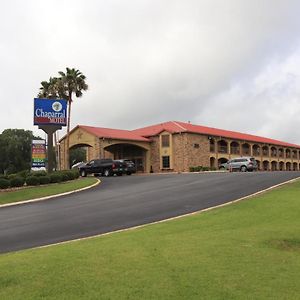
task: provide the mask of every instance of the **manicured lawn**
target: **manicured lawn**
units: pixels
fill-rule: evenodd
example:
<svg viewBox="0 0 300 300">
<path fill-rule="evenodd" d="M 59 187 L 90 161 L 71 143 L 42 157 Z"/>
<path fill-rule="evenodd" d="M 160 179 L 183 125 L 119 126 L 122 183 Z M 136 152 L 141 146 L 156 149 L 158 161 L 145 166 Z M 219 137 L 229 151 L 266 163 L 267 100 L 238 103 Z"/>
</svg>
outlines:
<svg viewBox="0 0 300 300">
<path fill-rule="evenodd" d="M 92 177 L 86 178 L 80 178 L 80 179 L 62 183 L 58 184 L 49 184 L 51 185 L 33 187 L 23 188 L 19 190 L 13 191 L 0 191 L 0 205 L 10 203 L 16 202 L 48 196 L 52 195 L 71 191 L 89 186 L 95 183 L 98 180 Z"/>
<path fill-rule="evenodd" d="M 300 181 L 252 199 L 203 213 L 159 224 L 147 226 L 139 229 L 51 247 L 0 255 L 0 299 L 159 299 L 300 299 Z"/>
</svg>

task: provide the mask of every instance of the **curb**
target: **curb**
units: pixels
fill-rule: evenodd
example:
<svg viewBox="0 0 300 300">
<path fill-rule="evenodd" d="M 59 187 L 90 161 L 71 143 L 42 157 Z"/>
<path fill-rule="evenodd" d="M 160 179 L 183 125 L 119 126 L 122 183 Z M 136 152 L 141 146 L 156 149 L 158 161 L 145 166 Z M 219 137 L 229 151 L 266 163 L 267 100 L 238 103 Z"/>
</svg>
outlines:
<svg viewBox="0 0 300 300">
<path fill-rule="evenodd" d="M 37 202 L 47 200 L 52 198 L 56 198 L 58 197 L 67 195 L 83 191 L 89 189 L 98 185 L 102 182 L 101 181 L 100 179 L 97 179 L 97 182 L 90 186 L 89 186 L 75 190 L 58 194 L 46 196 L 44 197 L 34 199 L 21 201 L 13 203 L 9 203 L 0 205 L 0 208 L 5 207 L 14 206 L 29 203 Z"/>
<path fill-rule="evenodd" d="M 118 233 L 129 231 L 146 227 L 146 226 L 158 224 L 174 220 L 183 218 L 189 216 L 191 216 L 212 210 L 236 203 L 249 198 L 252 198 L 259 195 L 275 189 L 284 185 L 298 181 L 300 177 L 295 178 L 276 185 L 270 187 L 257 192 L 253 194 L 248 195 L 226 203 L 211 207 L 190 213 L 177 216 L 158 221 L 148 223 L 127 228 L 104 233 L 86 237 L 70 240 L 47 245 L 40 246 L 32 248 L 30 249 L 39 249 L 44 248 L 71 243 L 79 241 L 92 239 L 113 234 Z"/>
</svg>

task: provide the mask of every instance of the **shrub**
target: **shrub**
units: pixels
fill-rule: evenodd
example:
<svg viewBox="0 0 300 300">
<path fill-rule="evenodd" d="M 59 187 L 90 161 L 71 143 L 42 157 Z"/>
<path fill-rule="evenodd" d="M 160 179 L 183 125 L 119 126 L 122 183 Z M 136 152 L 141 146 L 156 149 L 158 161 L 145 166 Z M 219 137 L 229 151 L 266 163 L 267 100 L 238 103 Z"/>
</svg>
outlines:
<svg viewBox="0 0 300 300">
<path fill-rule="evenodd" d="M 39 177 L 35 176 L 30 176 L 26 178 L 26 184 L 29 186 L 34 186 L 39 185 L 40 182 Z"/>
<path fill-rule="evenodd" d="M 63 175 L 64 173 L 68 178 L 68 180 L 74 180 L 75 178 L 75 173 L 73 171 L 69 170 L 65 171 L 63 171 Z"/>
<path fill-rule="evenodd" d="M 74 173 L 74 179 L 78 179 L 80 175 L 79 172 L 79 170 L 78 169 L 73 169 L 75 170 L 72 170 L 73 175 Z"/>
<path fill-rule="evenodd" d="M 8 180 L 11 180 L 17 177 L 17 174 L 13 173 L 14 174 L 9 174 L 7 177 Z"/>
<path fill-rule="evenodd" d="M 64 181 L 62 182 L 67 181 L 69 180 L 69 177 L 67 173 L 66 172 L 62 172 L 59 174 L 61 177 L 61 181 Z"/>
<path fill-rule="evenodd" d="M 18 176 L 16 177 L 21 177 L 25 179 L 28 175 L 29 177 L 30 171 L 26 170 L 22 170 L 24 171 L 21 171 L 16 174 Z"/>
<path fill-rule="evenodd" d="M 195 172 L 195 167 L 189 167 L 189 171 L 191 172 Z"/>
<path fill-rule="evenodd" d="M 62 177 L 61 174 L 58 173 L 58 172 L 54 172 L 56 173 L 53 173 L 49 175 L 50 177 L 50 182 L 53 183 L 58 183 L 62 181 Z"/>
<path fill-rule="evenodd" d="M 195 172 L 199 172 L 204 168 L 202 166 L 198 166 L 194 168 Z"/>
<path fill-rule="evenodd" d="M 16 177 L 10 180 L 10 186 L 13 187 L 22 187 L 24 184 L 25 183 L 25 179 L 24 178 L 19 176 L 20 177 Z"/>
<path fill-rule="evenodd" d="M 40 184 L 49 184 L 51 180 L 50 177 L 51 176 L 40 176 L 39 178 L 38 176 Z"/>
<path fill-rule="evenodd" d="M 0 178 L 0 189 L 6 189 L 10 186 L 10 182 L 9 180 L 4 178 Z"/>
<path fill-rule="evenodd" d="M 208 167 L 203 167 L 202 170 L 205 171 L 209 171 L 211 169 Z"/>
<path fill-rule="evenodd" d="M 34 176 L 39 177 L 43 176 L 47 176 L 47 172 L 45 171 L 37 171 L 30 173 Z"/>
</svg>

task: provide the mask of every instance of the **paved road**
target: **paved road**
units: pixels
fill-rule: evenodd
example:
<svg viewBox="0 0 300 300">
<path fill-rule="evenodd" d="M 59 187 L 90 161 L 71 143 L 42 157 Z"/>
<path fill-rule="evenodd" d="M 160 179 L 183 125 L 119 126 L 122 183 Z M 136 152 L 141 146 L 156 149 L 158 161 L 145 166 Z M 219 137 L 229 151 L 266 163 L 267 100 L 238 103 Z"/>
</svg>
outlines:
<svg viewBox="0 0 300 300">
<path fill-rule="evenodd" d="M 175 174 L 146 176 L 130 176 L 102 178 L 102 183 L 97 187 L 87 191 L 44 201 L 16 206 L 0 208 L 0 253 L 19 250 L 103 233 L 147 223 L 188 213 L 224 203 L 258 191 L 274 185 L 300 176 L 300 172 L 256 172 L 254 173 L 221 173 L 199 174 Z"/>
</svg>

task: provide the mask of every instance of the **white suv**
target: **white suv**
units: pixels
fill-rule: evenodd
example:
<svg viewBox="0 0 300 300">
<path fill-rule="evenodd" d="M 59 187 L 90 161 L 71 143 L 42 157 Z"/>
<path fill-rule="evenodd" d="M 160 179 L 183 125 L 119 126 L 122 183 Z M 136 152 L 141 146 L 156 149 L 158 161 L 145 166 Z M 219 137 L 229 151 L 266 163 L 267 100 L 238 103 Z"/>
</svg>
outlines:
<svg viewBox="0 0 300 300">
<path fill-rule="evenodd" d="M 220 170 L 239 170 L 242 172 L 257 170 L 258 167 L 255 158 L 251 157 L 238 157 L 240 158 L 235 158 L 230 160 L 225 163 L 221 164 L 219 167 Z"/>
</svg>

